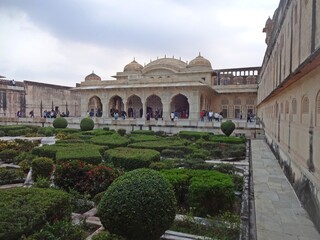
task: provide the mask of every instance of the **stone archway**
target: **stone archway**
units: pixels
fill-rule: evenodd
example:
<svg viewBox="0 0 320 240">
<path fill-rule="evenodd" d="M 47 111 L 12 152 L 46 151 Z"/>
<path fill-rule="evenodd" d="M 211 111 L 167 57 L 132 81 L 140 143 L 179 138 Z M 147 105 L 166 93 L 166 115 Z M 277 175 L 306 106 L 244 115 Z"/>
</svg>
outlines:
<svg viewBox="0 0 320 240">
<path fill-rule="evenodd" d="M 178 118 L 187 119 L 189 118 L 190 112 L 188 98 L 182 94 L 178 94 L 173 97 L 170 104 L 170 112 L 174 112 L 175 114 Z"/>
<path fill-rule="evenodd" d="M 151 118 L 156 118 L 154 119 L 162 118 L 163 112 L 163 105 L 160 97 L 156 95 L 152 94 L 154 95 L 151 95 L 147 98 L 146 103 L 147 109 L 146 107 L 147 113 L 147 114 L 149 113 Z"/>
<path fill-rule="evenodd" d="M 102 116 L 102 110 L 103 108 L 100 97 L 94 96 L 90 98 L 88 103 L 88 107 L 87 111 L 88 111 L 90 117 L 95 117 L 93 116 L 100 117 Z"/>
<path fill-rule="evenodd" d="M 140 118 L 143 116 L 141 115 L 143 112 L 143 107 L 142 103 L 141 98 L 136 95 L 131 95 L 127 100 L 126 107 L 127 105 L 127 116 L 130 118 Z"/>
<path fill-rule="evenodd" d="M 116 95 L 112 97 L 109 102 L 109 108 L 110 110 L 109 117 L 114 117 L 114 113 L 116 112 L 120 115 L 123 110 L 124 112 L 124 106 L 123 101 L 121 97 L 117 95 Z"/>
</svg>

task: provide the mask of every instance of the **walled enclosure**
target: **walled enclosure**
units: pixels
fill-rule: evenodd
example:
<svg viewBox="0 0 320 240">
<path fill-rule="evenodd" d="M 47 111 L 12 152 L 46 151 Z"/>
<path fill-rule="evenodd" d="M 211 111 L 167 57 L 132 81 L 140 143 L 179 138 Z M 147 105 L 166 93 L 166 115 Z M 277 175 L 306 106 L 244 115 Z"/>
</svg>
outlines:
<svg viewBox="0 0 320 240">
<path fill-rule="evenodd" d="M 275 152 L 287 176 L 291 182 L 298 196 L 319 230 L 320 227 L 320 110 L 320 2 L 315 0 L 306 0 L 302 1 L 294 0 L 282 0 L 272 19 L 268 19 L 264 30 L 267 34 L 266 41 L 268 46 L 263 63 L 258 84 L 258 103 L 257 107 L 258 115 L 263 120 L 267 140 Z"/>
</svg>

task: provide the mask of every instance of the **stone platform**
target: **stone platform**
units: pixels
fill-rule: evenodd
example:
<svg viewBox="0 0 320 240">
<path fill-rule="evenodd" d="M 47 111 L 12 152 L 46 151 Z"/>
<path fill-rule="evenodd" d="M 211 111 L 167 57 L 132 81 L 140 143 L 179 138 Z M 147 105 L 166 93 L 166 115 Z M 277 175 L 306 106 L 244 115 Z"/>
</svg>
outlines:
<svg viewBox="0 0 320 240">
<path fill-rule="evenodd" d="M 265 141 L 257 139 L 251 141 L 252 153 L 253 175 L 256 220 L 257 240 L 320 240 L 320 235 L 305 210 L 301 205 L 292 187 L 288 181 L 271 150 Z"/>
</svg>

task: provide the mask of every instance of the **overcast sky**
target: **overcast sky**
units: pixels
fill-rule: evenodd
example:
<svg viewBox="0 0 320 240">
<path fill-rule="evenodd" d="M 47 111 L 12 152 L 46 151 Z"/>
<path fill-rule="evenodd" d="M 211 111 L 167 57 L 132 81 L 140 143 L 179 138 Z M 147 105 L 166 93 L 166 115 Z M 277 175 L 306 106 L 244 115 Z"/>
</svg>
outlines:
<svg viewBox="0 0 320 240">
<path fill-rule="evenodd" d="M 123 70 L 123 67 L 134 59 L 143 65 L 163 56 L 179 58 L 184 61 L 190 61 L 200 54 L 211 62 L 213 69 L 257 66 L 261 65 L 266 47 L 265 40 L 265 34 L 262 30 L 268 17 L 272 17 L 275 10 L 280 0 L 130 0 L 0 0 L 0 75 L 19 81 L 27 80 L 69 86 L 74 86 L 93 71 L 105 80 L 114 79 L 110 77 Z"/>
</svg>

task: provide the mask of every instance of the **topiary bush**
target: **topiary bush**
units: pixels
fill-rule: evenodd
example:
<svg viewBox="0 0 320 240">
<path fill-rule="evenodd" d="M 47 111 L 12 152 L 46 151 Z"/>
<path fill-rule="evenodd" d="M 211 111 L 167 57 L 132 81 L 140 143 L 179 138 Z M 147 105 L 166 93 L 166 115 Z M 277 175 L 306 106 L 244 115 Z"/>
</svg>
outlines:
<svg viewBox="0 0 320 240">
<path fill-rule="evenodd" d="M 80 128 L 82 131 L 86 131 L 93 130 L 94 126 L 94 121 L 90 118 L 83 118 L 80 123 Z"/>
<path fill-rule="evenodd" d="M 120 136 L 124 136 L 126 133 L 126 129 L 118 129 L 117 132 Z"/>
<path fill-rule="evenodd" d="M 127 173 L 115 180 L 107 190 L 105 195 L 102 198 L 98 207 L 98 213 L 103 226 L 111 233 L 119 235 L 124 237 L 128 240 L 158 240 L 163 233 L 172 225 L 175 217 L 175 208 L 176 202 L 173 190 L 169 182 L 162 177 L 158 172 L 148 169 L 139 169 Z"/>
<path fill-rule="evenodd" d="M 34 158 L 31 163 L 32 171 L 32 176 L 33 180 L 37 180 L 38 177 L 49 178 L 50 178 L 51 174 L 53 170 L 54 163 L 52 159 L 44 157 L 36 157 L 38 158 Z"/>
<path fill-rule="evenodd" d="M 235 128 L 235 124 L 230 120 L 228 120 L 226 121 L 222 123 L 221 122 L 221 127 L 220 127 L 222 132 L 227 136 L 230 136 L 234 130 Z"/>
<path fill-rule="evenodd" d="M 57 117 L 59 118 L 55 118 L 53 122 L 53 127 L 56 128 L 65 128 L 69 125 L 68 124 L 67 120 L 63 117 Z"/>
</svg>

